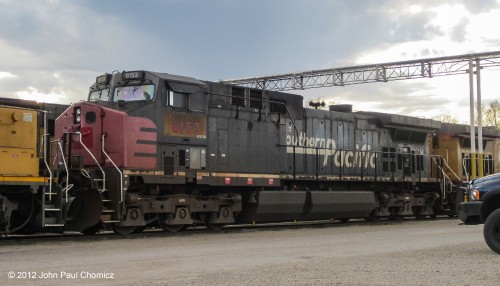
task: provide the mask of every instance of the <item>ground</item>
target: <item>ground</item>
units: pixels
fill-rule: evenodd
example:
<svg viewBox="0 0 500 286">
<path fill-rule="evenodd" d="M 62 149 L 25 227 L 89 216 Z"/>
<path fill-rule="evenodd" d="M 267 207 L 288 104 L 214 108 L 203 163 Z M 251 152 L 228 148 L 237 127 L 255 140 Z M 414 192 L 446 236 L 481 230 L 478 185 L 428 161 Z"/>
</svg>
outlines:
<svg viewBox="0 0 500 286">
<path fill-rule="evenodd" d="M 455 219 L 439 219 L 435 220 L 372 223 L 355 222 L 346 224 L 336 223 L 295 226 L 235 228 L 216 233 L 195 230 L 172 235 L 158 232 L 124 237 L 113 235 L 99 235 L 92 238 L 74 237 L 6 240 L 0 241 L 0 285 L 54 285 L 81 284 L 106 285 L 112 284 L 127 285 L 390 285 L 497 285 L 500 278 L 500 257 L 487 247 L 482 236 L 482 226 L 465 226 Z"/>
</svg>

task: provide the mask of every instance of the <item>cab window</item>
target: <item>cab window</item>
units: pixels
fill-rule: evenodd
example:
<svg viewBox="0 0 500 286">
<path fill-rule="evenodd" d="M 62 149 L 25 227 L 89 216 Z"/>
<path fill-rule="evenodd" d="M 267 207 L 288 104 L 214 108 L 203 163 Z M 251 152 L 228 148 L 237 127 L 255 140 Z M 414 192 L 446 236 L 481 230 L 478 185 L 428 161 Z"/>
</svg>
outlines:
<svg viewBox="0 0 500 286">
<path fill-rule="evenodd" d="M 89 96 L 89 101 L 97 102 L 98 101 L 109 101 L 110 95 L 110 89 L 108 88 L 106 89 L 102 89 L 96 90 L 91 92 Z"/>
<path fill-rule="evenodd" d="M 168 100 L 167 105 L 175 108 L 184 109 L 188 109 L 188 94 L 171 91 L 169 91 L 168 96 Z"/>
<path fill-rule="evenodd" d="M 147 85 L 138 85 L 126 86 L 116 87 L 115 90 L 113 100 L 114 102 L 123 101 L 131 101 L 150 100 L 154 100 L 154 85 L 151 84 Z"/>
</svg>

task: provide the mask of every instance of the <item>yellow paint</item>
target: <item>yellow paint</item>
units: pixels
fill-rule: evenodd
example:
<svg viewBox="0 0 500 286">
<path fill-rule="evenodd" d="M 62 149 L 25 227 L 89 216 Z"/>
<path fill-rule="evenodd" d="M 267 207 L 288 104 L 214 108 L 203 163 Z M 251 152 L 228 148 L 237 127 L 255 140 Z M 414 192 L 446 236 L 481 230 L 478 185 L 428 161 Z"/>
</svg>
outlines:
<svg viewBox="0 0 500 286">
<path fill-rule="evenodd" d="M 478 165 L 479 177 L 483 177 L 484 176 L 484 172 L 483 167 L 484 167 L 483 154 L 478 154 Z"/>
<path fill-rule="evenodd" d="M 37 127 L 37 111 L 13 107 L 0 107 L 0 175 L 7 176 L 38 176 L 39 172 L 39 162 L 37 154 L 37 140 L 38 136 Z"/>
<path fill-rule="evenodd" d="M 475 179 L 476 178 L 477 170 L 476 165 L 477 167 L 476 160 L 476 155 L 475 153 L 471 153 L 471 179 Z"/>
<path fill-rule="evenodd" d="M 49 179 L 50 178 L 44 177 L 30 177 L 12 176 L 0 176 L 0 182 L 3 183 L 48 183 Z"/>
</svg>

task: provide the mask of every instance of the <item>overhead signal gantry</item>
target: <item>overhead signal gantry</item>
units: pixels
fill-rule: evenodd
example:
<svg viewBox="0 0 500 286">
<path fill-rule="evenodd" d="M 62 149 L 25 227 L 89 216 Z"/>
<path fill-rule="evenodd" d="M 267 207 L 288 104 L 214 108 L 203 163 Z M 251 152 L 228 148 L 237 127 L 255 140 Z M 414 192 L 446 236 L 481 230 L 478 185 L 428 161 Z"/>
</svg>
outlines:
<svg viewBox="0 0 500 286">
<path fill-rule="evenodd" d="M 295 73 L 289 73 L 266 76 L 226 80 L 222 80 L 221 82 L 245 87 L 280 91 L 291 90 L 297 90 L 335 86 L 341 86 L 379 82 L 385 82 L 397 80 L 404 80 L 418 78 L 429 78 L 436 77 L 468 73 L 470 60 L 479 61 L 481 67 L 485 67 L 500 66 L 500 51 L 495 52 L 491 52 L 432 58 L 394 62 L 326 69 L 314 70 Z"/>
</svg>

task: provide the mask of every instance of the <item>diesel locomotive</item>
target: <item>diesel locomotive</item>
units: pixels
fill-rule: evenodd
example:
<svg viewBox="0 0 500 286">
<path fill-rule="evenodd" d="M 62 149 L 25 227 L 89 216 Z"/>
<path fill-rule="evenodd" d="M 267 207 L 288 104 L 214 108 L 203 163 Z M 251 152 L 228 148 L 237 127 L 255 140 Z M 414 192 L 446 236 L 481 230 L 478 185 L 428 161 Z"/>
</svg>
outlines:
<svg viewBox="0 0 500 286">
<path fill-rule="evenodd" d="M 52 155 L 54 150 L 51 146 L 50 142 L 53 135 L 55 118 L 69 106 L 54 104 L 38 103 L 33 101 L 5 98 L 0 98 L 0 234 L 4 235 L 12 233 L 28 233 L 43 230 L 63 229 L 64 225 L 62 192 L 57 185 L 56 167 Z"/>
<path fill-rule="evenodd" d="M 480 174 L 471 174 L 470 126 L 444 123 L 428 119 L 373 112 L 353 112 L 350 105 L 335 105 L 326 110 L 304 108 L 301 95 L 246 88 L 163 73 L 132 71 L 99 76 L 90 89 L 88 100 L 69 106 L 0 98 L 0 234 L 73 231 L 91 234 L 105 227 L 122 234 L 141 231 L 148 226 L 156 226 L 171 232 L 179 231 L 191 225 L 202 224 L 213 230 L 220 230 L 224 225 L 237 223 L 335 219 L 346 221 L 353 217 L 370 219 L 454 215 L 464 196 L 460 183 Z M 500 131 L 483 127 L 484 175 L 500 172 Z"/>
<path fill-rule="evenodd" d="M 472 155 L 470 133 L 470 126 L 458 124 L 442 123 L 440 128 L 433 134 L 432 141 L 432 154 L 442 156 L 447 162 L 450 168 L 444 171 L 449 177 L 464 181 L 468 181 L 472 178 L 489 175 L 500 172 L 500 131 L 492 127 L 487 127 L 482 129 L 483 137 L 483 157 L 482 164 L 477 158 L 480 156 L 476 156 L 476 166 L 482 165 L 483 174 L 479 173 L 480 167 L 476 168 L 476 173 L 472 175 Z M 476 137 L 476 146 L 478 146 L 478 140 Z"/>
<path fill-rule="evenodd" d="M 342 105 L 330 106 L 329 110 L 304 108 L 302 95 L 234 86 L 164 73 L 144 71 L 125 71 L 99 76 L 91 88 L 88 100 L 73 104 L 56 119 L 55 138 L 61 145 L 59 181 L 61 188 L 66 189 L 74 200 L 69 207 L 67 224 L 86 233 L 93 233 L 104 226 L 122 234 L 141 231 L 147 226 L 155 225 L 167 231 L 178 231 L 195 224 L 205 224 L 209 229 L 220 230 L 224 225 L 238 223 L 330 219 L 366 218 L 373 221 L 382 218 L 396 219 L 407 216 L 420 218 L 442 214 L 453 215 L 458 201 L 462 200 L 462 194 L 457 195 L 457 184 L 467 176 L 467 153 L 460 151 L 466 149 L 467 136 L 461 127 L 448 126 L 435 120 L 373 112 L 353 112 L 350 106 Z M 490 155 L 488 165 L 489 172 L 498 171 L 498 131 L 492 131 L 487 138 Z"/>
</svg>

